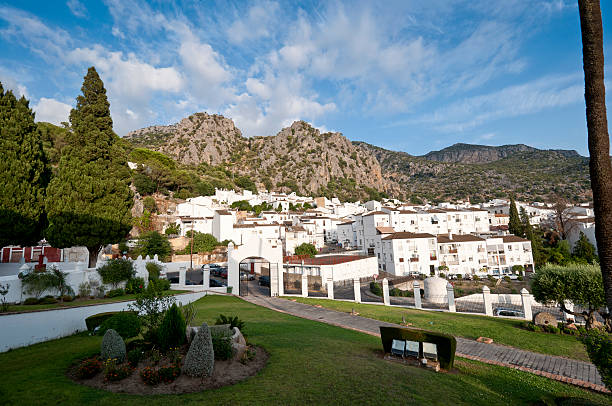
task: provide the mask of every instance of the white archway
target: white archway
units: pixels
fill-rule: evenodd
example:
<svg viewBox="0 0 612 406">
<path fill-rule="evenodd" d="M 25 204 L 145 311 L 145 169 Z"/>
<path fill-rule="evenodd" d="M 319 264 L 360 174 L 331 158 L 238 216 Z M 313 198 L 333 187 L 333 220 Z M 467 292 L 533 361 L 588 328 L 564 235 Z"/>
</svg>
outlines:
<svg viewBox="0 0 612 406">
<path fill-rule="evenodd" d="M 272 242 L 257 236 L 252 236 L 241 245 L 237 246 L 230 242 L 228 245 L 228 286 L 231 286 L 234 294 L 240 294 L 239 290 L 240 284 L 240 275 L 239 266 L 240 262 L 248 258 L 257 257 L 267 260 L 270 264 L 270 290 L 272 296 L 282 295 L 282 264 L 283 258 L 282 243 L 279 239 Z"/>
</svg>

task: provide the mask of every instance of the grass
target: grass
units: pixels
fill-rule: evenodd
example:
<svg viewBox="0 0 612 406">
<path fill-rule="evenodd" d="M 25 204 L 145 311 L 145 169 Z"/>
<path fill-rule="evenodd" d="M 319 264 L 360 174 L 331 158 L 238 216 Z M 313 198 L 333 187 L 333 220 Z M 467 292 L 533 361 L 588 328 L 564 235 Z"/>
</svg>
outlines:
<svg viewBox="0 0 612 406">
<path fill-rule="evenodd" d="M 212 322 L 220 314 L 237 315 L 246 322 L 245 332 L 250 343 L 264 347 L 270 354 L 269 363 L 258 375 L 235 385 L 193 394 L 142 396 L 111 393 L 75 384 L 65 376 L 65 371 L 74 360 L 94 354 L 99 350 L 101 338 L 82 334 L 47 342 L 0 354 L 0 398 L 5 405 L 81 404 L 114 405 L 120 403 L 135 405 L 243 404 L 256 405 L 282 404 L 287 405 L 320 404 L 348 405 L 363 404 L 405 405 L 409 404 L 462 405 L 554 404 L 554 399 L 561 397 L 579 398 L 588 404 L 609 404 L 609 398 L 552 380 L 515 370 L 464 360 L 456 361 L 456 370 L 450 373 L 439 373 L 386 361 L 380 358 L 381 344 L 378 338 L 353 331 L 291 316 L 253 305 L 234 297 L 222 296 L 208 296 L 196 302 L 198 311 L 197 322 Z"/>
<path fill-rule="evenodd" d="M 318 305 L 335 310 L 350 313 L 353 309 L 362 316 L 378 320 L 400 324 L 404 315 L 406 322 L 412 323 L 414 327 L 440 332 L 471 339 L 476 339 L 481 336 L 492 338 L 497 343 L 540 353 L 561 356 L 585 361 L 589 360 L 583 345 L 575 336 L 550 334 L 541 332 L 532 332 L 521 328 L 522 321 L 510 319 L 442 312 L 409 309 L 368 304 L 296 297 L 291 297 L 299 302 L 314 305 Z"/>
<path fill-rule="evenodd" d="M 0 317 L 4 314 L 9 314 L 19 312 L 33 312 L 41 310 L 57 309 L 92 305 L 97 304 L 102 304 L 134 300 L 136 298 L 136 294 L 128 294 L 111 298 L 77 299 L 70 302 L 60 302 L 52 304 L 21 305 L 10 305 L 8 312 L 0 313 Z M 170 294 L 174 295 L 182 293 L 191 293 L 191 291 L 185 290 L 171 290 L 166 292 L 169 296 Z"/>
</svg>

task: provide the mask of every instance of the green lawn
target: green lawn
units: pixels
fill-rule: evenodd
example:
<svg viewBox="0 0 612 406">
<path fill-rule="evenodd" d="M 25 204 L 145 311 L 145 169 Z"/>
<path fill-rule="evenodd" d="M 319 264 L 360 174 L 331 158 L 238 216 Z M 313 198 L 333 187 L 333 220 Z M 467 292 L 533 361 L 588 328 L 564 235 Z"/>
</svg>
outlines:
<svg viewBox="0 0 612 406">
<path fill-rule="evenodd" d="M 78 404 L 114 405 L 120 403 L 142 405 L 232 404 L 291 405 L 321 404 L 326 405 L 352 405 L 373 404 L 390 405 L 423 404 L 446 405 L 451 404 L 466 405 L 551 404 L 556 397 L 575 397 L 590 401 L 582 404 L 609 404 L 609 398 L 538 376 L 510 369 L 462 360 L 457 360 L 455 372 L 439 373 L 385 361 L 378 357 L 381 351 L 380 339 L 372 336 L 276 312 L 244 302 L 238 298 L 225 296 L 209 296 L 196 302 L 199 312 L 196 320 L 212 322 L 218 314 L 237 315 L 247 323 L 245 329 L 249 342 L 262 346 L 270 353 L 269 363 L 259 374 L 236 385 L 193 394 L 179 395 L 162 395 L 145 397 L 110 393 L 75 384 L 65 376 L 66 369 L 74 359 L 91 355 L 98 351 L 101 338 L 81 334 L 0 354 L 0 403 L 13 405 Z"/>
<path fill-rule="evenodd" d="M 7 313 L 0 313 L 0 317 L 4 314 L 9 314 L 12 312 L 30 312 L 42 310 L 84 306 L 96 304 L 103 304 L 126 301 L 130 301 L 136 299 L 136 294 L 128 294 L 111 298 L 98 298 L 82 300 L 77 299 L 70 302 L 60 302 L 53 304 L 22 305 L 10 305 L 9 309 Z M 185 290 L 170 290 L 164 293 L 170 295 L 174 295 L 182 293 L 191 293 L 191 291 Z"/>
<path fill-rule="evenodd" d="M 492 338 L 494 342 L 536 352 L 588 361 L 588 356 L 581 342 L 573 336 L 533 332 L 520 328 L 522 321 L 500 318 L 432 311 L 417 310 L 368 304 L 296 297 L 291 297 L 299 302 L 313 305 L 317 304 L 327 308 L 349 313 L 354 309 L 362 316 L 378 320 L 399 324 L 402 320 L 402 316 L 415 327 L 441 332 L 471 339 L 476 339 L 481 336 Z"/>
</svg>

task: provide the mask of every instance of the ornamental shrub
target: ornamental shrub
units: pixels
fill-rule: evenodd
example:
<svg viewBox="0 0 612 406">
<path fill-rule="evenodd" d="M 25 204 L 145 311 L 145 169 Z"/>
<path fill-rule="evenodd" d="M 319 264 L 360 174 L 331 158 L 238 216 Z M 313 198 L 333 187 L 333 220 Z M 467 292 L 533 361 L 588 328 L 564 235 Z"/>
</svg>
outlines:
<svg viewBox="0 0 612 406">
<path fill-rule="evenodd" d="M 90 358 L 81 362 L 79 366 L 76 371 L 76 374 L 79 379 L 89 379 L 98 374 L 102 369 L 102 362 L 97 358 Z"/>
<path fill-rule="evenodd" d="M 597 368 L 605 385 L 608 389 L 612 390 L 612 335 L 600 329 L 590 329 L 582 335 L 582 340 L 585 345 L 588 354 L 591 361 Z"/>
<path fill-rule="evenodd" d="M 171 307 L 166 311 L 158 331 L 158 342 L 162 350 L 166 351 L 171 348 L 180 346 L 186 341 L 186 324 L 182 313 L 176 303 L 173 303 Z"/>
<path fill-rule="evenodd" d="M 158 264 L 154 262 L 147 262 L 145 266 L 147 271 L 148 271 L 149 275 L 148 279 L 151 280 L 158 280 L 160 275 L 161 270 L 161 266 Z"/>
<path fill-rule="evenodd" d="M 125 295 L 125 293 L 124 289 L 118 288 L 120 289 L 114 289 L 109 291 L 106 295 L 106 297 L 111 298 L 117 297 Z"/>
<path fill-rule="evenodd" d="M 244 321 L 240 320 L 237 316 L 226 316 L 222 314 L 220 314 L 216 320 L 215 325 L 220 325 L 229 324 L 229 328 L 230 330 L 236 327 L 241 331 L 244 329 L 245 325 Z"/>
<path fill-rule="evenodd" d="M 104 360 L 115 359 L 119 362 L 124 362 L 126 355 L 126 348 L 124 340 L 121 337 L 116 331 L 112 329 L 108 329 L 104 335 L 101 345 L 101 355 Z"/>
<path fill-rule="evenodd" d="M 214 368 L 214 352 L 210 330 L 207 324 L 203 323 L 193 340 L 187 353 L 183 367 L 183 373 L 189 376 L 198 377 L 211 376 Z"/>
<path fill-rule="evenodd" d="M 171 383 L 178 378 L 181 372 L 180 366 L 174 364 L 164 367 L 160 367 L 157 372 L 160 380 L 165 383 Z"/>
<path fill-rule="evenodd" d="M 137 277 L 136 278 L 132 278 L 128 280 L 126 284 L 125 291 L 128 294 L 135 294 L 142 293 L 144 290 L 145 286 L 145 282 L 143 278 Z"/>
<path fill-rule="evenodd" d="M 32 297 L 25 299 L 23 302 L 24 305 L 35 305 L 39 303 L 39 299 L 34 297 Z"/>
<path fill-rule="evenodd" d="M 382 288 L 381 285 L 375 282 L 370 282 L 370 291 L 374 294 L 378 296 L 383 296 Z"/>
<path fill-rule="evenodd" d="M 99 326 L 100 326 L 104 321 L 121 312 L 103 312 L 105 313 L 100 313 L 87 317 L 85 320 L 86 325 L 88 330 L 91 331 L 95 330 L 95 328 Z"/>
<path fill-rule="evenodd" d="M 152 367 L 146 367 L 140 370 L 140 376 L 144 383 L 151 386 L 157 385 L 160 382 L 160 378 L 158 370 Z"/>
<path fill-rule="evenodd" d="M 105 381 L 111 381 L 109 382 L 118 381 L 124 379 L 130 375 L 132 371 L 131 365 L 127 364 L 118 364 L 117 359 L 107 359 L 104 364 L 104 375 Z"/>
<path fill-rule="evenodd" d="M 115 290 L 120 283 L 128 280 L 133 277 L 135 272 L 131 260 L 120 258 L 118 259 L 111 259 L 105 264 L 97 270 L 104 284 L 110 284 Z"/>
<path fill-rule="evenodd" d="M 144 352 L 140 349 L 139 348 L 135 348 L 127 352 L 127 360 L 130 365 L 134 368 L 135 368 L 139 365 L 138 364 L 143 357 L 144 356 Z"/>
<path fill-rule="evenodd" d="M 228 325 L 228 328 L 217 328 L 215 329 L 211 328 L 212 341 L 215 359 L 220 360 L 227 360 L 231 358 L 233 354 L 233 351 L 231 337 L 231 331 Z M 211 326 L 214 327 L 223 327 L 221 326 Z"/>
<path fill-rule="evenodd" d="M 123 311 L 114 315 L 102 323 L 98 332 L 98 335 L 104 335 L 108 329 L 113 329 L 124 339 L 135 337 L 139 334 L 141 325 L 140 320 L 134 312 L 127 312 Z"/>
</svg>

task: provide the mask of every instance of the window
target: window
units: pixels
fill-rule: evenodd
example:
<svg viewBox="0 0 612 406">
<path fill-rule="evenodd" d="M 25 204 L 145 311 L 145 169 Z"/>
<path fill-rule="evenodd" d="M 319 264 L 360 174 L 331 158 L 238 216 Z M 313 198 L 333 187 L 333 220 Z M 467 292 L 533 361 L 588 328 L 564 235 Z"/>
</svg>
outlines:
<svg viewBox="0 0 612 406">
<path fill-rule="evenodd" d="M 404 262 L 404 258 L 399 258 L 399 262 Z"/>
</svg>

